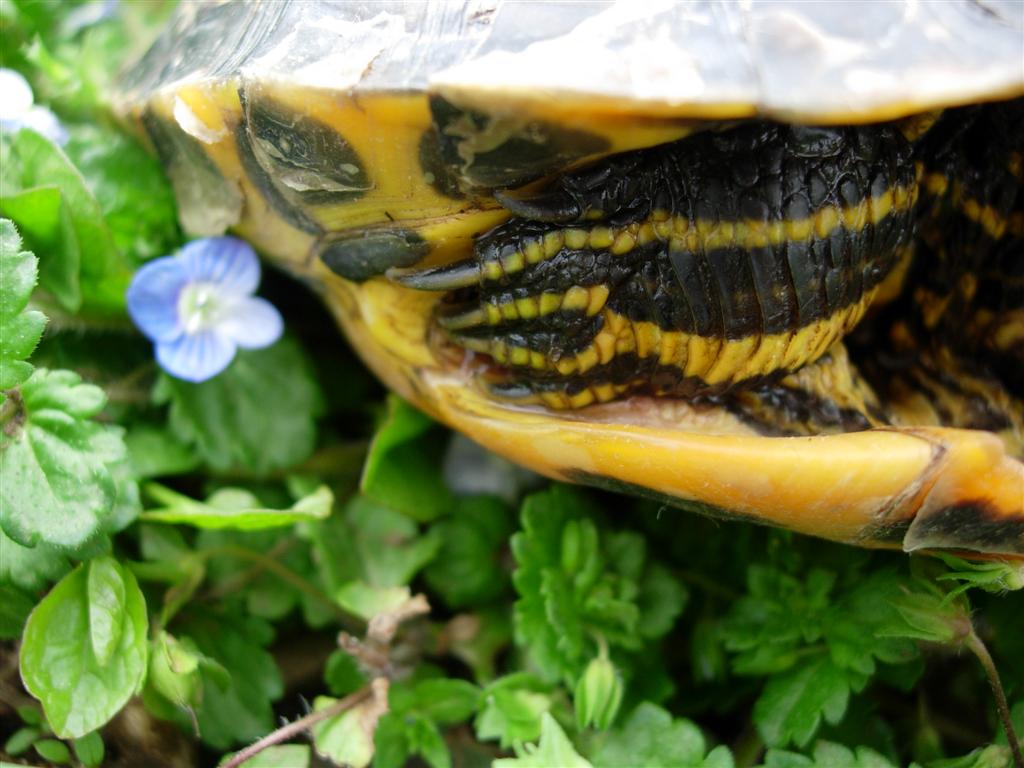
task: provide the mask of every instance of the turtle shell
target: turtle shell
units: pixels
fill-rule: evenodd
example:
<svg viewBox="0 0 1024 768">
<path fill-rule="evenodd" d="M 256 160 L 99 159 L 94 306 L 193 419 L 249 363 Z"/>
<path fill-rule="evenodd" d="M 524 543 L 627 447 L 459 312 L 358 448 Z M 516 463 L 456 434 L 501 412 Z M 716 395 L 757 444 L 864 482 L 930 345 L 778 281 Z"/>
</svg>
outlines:
<svg viewBox="0 0 1024 768">
<path fill-rule="evenodd" d="M 326 3 L 302 2 L 185 4 L 172 26 L 124 81 L 117 108 L 151 144 L 172 178 L 185 231 L 200 236 L 234 229 L 268 257 L 316 285 L 362 357 L 383 381 L 430 414 L 499 453 L 551 477 L 645 495 L 710 514 L 755 520 L 865 546 L 967 551 L 1024 558 L 1024 409 L 1013 367 L 1024 336 L 1024 302 L 1001 298 L 995 316 L 982 318 L 1010 376 L 983 376 L 965 345 L 924 345 L 916 331 L 946 332 L 960 296 L 1022 281 L 1023 206 L 1019 99 L 995 108 L 970 106 L 1024 95 L 1024 11 L 1016 2 L 848 3 Z M 531 294 L 516 275 L 556 281 L 589 258 L 584 274 L 613 270 L 594 256 L 637 253 L 646 242 L 661 243 L 685 291 L 675 240 L 789 248 L 803 225 L 810 261 L 817 243 L 889 242 L 884 270 L 868 262 L 825 298 L 820 313 L 769 332 L 763 298 L 758 330 L 714 335 L 695 326 L 682 335 L 642 324 L 626 299 L 612 314 L 604 279 L 559 288 L 560 316 L 626 323 L 632 346 L 587 336 L 604 371 L 628 357 L 634 368 L 594 383 L 564 385 L 569 350 L 567 325 L 544 325 L 545 354 L 521 340 L 536 337 L 547 292 Z M 780 151 L 782 181 L 832 179 L 802 220 L 749 195 Z M 698 385 L 634 386 L 637 361 L 672 360 L 666 348 L 682 339 L 708 361 Z M 943 284 L 922 271 L 922 251 L 941 253 L 979 227 L 997 244 L 998 267 L 953 259 Z M 492 386 L 497 362 L 530 374 L 530 399 L 516 399 Z M 787 349 L 802 349 L 783 373 L 756 377 L 773 343 L 784 336 Z M 672 206 L 685 196 L 716 207 L 713 233 Z M 662 205 L 652 181 L 668 166 L 687 188 Z M 957 208 L 914 249 L 925 213 Z M 738 292 L 733 262 L 724 257 L 703 264 Z M 913 359 L 907 366 L 872 362 L 875 347 Z M 976 164 L 997 154 L 1004 183 Z M 472 293 L 487 278 L 500 288 L 482 298 Z M 913 326 L 890 317 L 908 313 L 925 319 Z M 648 364 L 644 375 L 654 382 L 666 372 Z M 728 295 L 715 306 L 725 326 Z M 496 347 L 494 328 L 512 328 Z M 602 368 L 578 361 L 575 373 Z M 559 396 L 540 396 L 554 380 Z M 844 179 L 862 179 L 849 195 Z"/>
</svg>

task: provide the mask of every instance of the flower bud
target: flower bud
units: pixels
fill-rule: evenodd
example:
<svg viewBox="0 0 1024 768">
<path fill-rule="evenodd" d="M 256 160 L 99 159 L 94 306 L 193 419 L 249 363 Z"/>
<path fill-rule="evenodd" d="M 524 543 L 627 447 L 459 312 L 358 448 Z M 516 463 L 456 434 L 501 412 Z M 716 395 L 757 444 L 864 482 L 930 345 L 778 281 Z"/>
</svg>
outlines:
<svg viewBox="0 0 1024 768">
<path fill-rule="evenodd" d="M 582 729 L 591 726 L 600 730 L 607 729 L 613 722 L 620 706 L 623 695 L 623 684 L 620 674 L 608 657 L 606 649 L 602 648 L 598 656 L 591 661 L 576 685 L 574 696 L 574 704 L 578 726 Z"/>
</svg>

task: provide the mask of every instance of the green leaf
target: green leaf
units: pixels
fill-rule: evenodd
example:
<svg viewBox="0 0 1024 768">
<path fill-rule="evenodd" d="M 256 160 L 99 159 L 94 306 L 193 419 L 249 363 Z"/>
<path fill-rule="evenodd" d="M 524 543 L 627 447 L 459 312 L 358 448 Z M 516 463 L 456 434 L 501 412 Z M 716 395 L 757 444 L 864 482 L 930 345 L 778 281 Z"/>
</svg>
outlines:
<svg viewBox="0 0 1024 768">
<path fill-rule="evenodd" d="M 88 419 L 101 411 L 106 397 L 99 388 L 86 384 L 73 372 L 38 369 L 21 388 L 24 412 L 20 429 L 4 431 L 0 438 L 0 502 L 0 528 L 19 544 L 30 546 L 43 542 L 69 547 L 77 546 L 94 536 L 114 517 L 133 516 L 137 510 L 136 488 L 133 480 L 117 473 L 117 467 L 124 462 L 126 453 L 120 428 L 100 424 Z"/>
<path fill-rule="evenodd" d="M 141 519 L 152 522 L 180 523 L 208 529 L 230 528 L 237 530 L 253 530 L 286 526 L 306 520 L 322 519 L 329 516 L 333 505 L 334 497 L 330 489 L 323 485 L 285 510 L 263 508 L 254 495 L 242 489 L 224 488 L 217 491 L 204 502 L 197 501 L 156 483 L 150 483 L 144 486 L 143 492 L 164 506 L 141 513 Z"/>
<path fill-rule="evenodd" d="M 199 466 L 200 460 L 190 446 L 180 440 L 167 428 L 144 424 L 136 424 L 131 426 L 125 436 L 125 440 L 130 463 L 135 477 L 141 479 L 153 477 L 182 474 L 190 472 Z"/>
<path fill-rule="evenodd" d="M 367 621 L 378 615 L 397 608 L 406 602 L 411 598 L 411 592 L 408 587 L 376 587 L 361 581 L 352 581 L 335 590 L 333 595 L 339 604 L 347 611 Z"/>
<path fill-rule="evenodd" d="M 481 702 L 481 690 L 470 682 L 458 679 L 437 678 L 418 681 L 411 685 L 393 684 L 389 691 L 389 710 L 399 715 L 416 714 L 438 725 L 452 725 L 466 721 L 475 713 Z"/>
<path fill-rule="evenodd" d="M 0 209 L 18 224 L 26 240 L 42 258 L 40 265 L 40 283 L 69 311 L 77 311 L 81 307 L 102 312 L 121 312 L 124 307 L 124 294 L 131 277 L 131 265 L 118 249 L 103 216 L 101 207 L 87 187 L 84 179 L 61 149 L 35 132 L 23 130 L 14 135 L 4 177 L 8 183 L 0 197 Z"/>
<path fill-rule="evenodd" d="M 516 757 L 495 760 L 492 764 L 493 768 L 551 768 L 555 766 L 562 768 L 593 768 L 592 764 L 577 753 L 568 737 L 550 714 L 544 713 L 541 719 L 541 733 L 539 742 L 535 745 L 529 744 L 516 749 Z"/>
<path fill-rule="evenodd" d="M 763 768 L 898 768 L 894 764 L 878 752 L 866 747 L 860 747 L 852 750 L 843 745 L 825 741 L 818 741 L 815 746 L 811 758 L 800 754 L 772 748 L 766 752 Z"/>
<path fill-rule="evenodd" d="M 646 768 L 700 768 L 705 765 L 705 740 L 699 728 L 689 720 L 675 719 L 665 710 L 648 702 L 644 702 L 634 710 L 621 726 L 614 729 L 598 742 L 590 756 L 595 768 L 631 768 L 642 765 Z"/>
<path fill-rule="evenodd" d="M 475 722 L 476 736 L 482 740 L 498 739 L 501 746 L 506 749 L 514 744 L 535 740 L 540 736 L 542 716 L 550 710 L 553 703 L 550 686 L 532 675 L 521 672 L 502 677 L 485 687 L 483 694 L 483 706 Z"/>
<path fill-rule="evenodd" d="M 9 538 L 0 529 L 0 584 L 8 584 L 30 591 L 36 591 L 61 578 L 71 567 L 66 550 L 58 547 L 40 542 L 33 547 L 22 546 Z"/>
<path fill-rule="evenodd" d="M 273 639 L 273 631 L 270 625 L 261 620 L 236 614 L 189 610 L 176 621 L 175 630 L 178 638 L 188 636 L 203 655 L 214 661 L 217 665 L 199 664 L 202 686 L 201 702 L 194 711 L 203 743 L 223 751 L 234 744 L 253 741 L 274 728 L 272 703 L 284 693 L 281 677 L 273 657 L 265 648 Z M 229 674 L 226 680 L 222 670 Z"/>
<path fill-rule="evenodd" d="M 146 637 L 148 624 L 144 599 L 132 573 L 109 560 L 122 583 L 124 596 L 120 635 L 116 646 L 104 665 L 94 655 L 91 622 L 95 616 L 103 623 L 109 623 L 105 608 L 92 605 L 89 584 L 89 566 L 80 566 L 65 577 L 37 606 L 30 616 L 25 629 L 20 658 L 21 675 L 27 690 L 42 703 L 48 722 L 60 738 L 79 738 L 103 725 L 119 711 L 140 686 L 146 669 Z"/>
<path fill-rule="evenodd" d="M 111 557 L 101 557 L 89 562 L 87 581 L 87 595 L 89 611 L 88 623 L 94 658 L 100 666 L 106 666 L 119 644 L 125 617 L 126 588 L 119 565 Z"/>
<path fill-rule="evenodd" d="M 304 744 L 287 744 L 268 747 L 242 763 L 240 768 L 308 768 L 311 757 L 311 750 L 309 746 Z M 229 759 L 232 755 L 227 755 L 223 758 L 222 763 Z"/>
<path fill-rule="evenodd" d="M 209 660 L 198 649 L 194 642 L 188 637 L 175 638 L 162 630 L 154 640 L 150 653 L 149 673 L 147 681 L 158 692 L 174 704 L 181 707 L 192 707 L 199 703 L 202 684 L 200 664 Z"/>
<path fill-rule="evenodd" d="M 90 768 L 101 765 L 104 757 L 104 743 L 99 733 L 95 731 L 80 738 L 75 739 L 72 744 L 75 754 L 79 761 Z"/>
<path fill-rule="evenodd" d="M 356 536 L 356 543 L 366 580 L 375 586 L 395 586 L 407 584 L 417 572 L 437 555 L 441 542 L 439 534 L 433 531 L 421 535 L 417 526 L 405 517 L 364 499 L 357 497 L 347 506 L 346 517 Z"/>
<path fill-rule="evenodd" d="M 40 728 L 30 727 L 22 727 L 17 730 L 8 738 L 3 747 L 3 751 L 12 756 L 18 756 L 27 751 L 42 734 L 43 732 Z"/>
<path fill-rule="evenodd" d="M 288 744 L 269 747 L 263 750 L 256 755 L 241 763 L 240 768 L 308 768 L 311 758 L 311 750 L 309 746 L 304 744 Z M 224 756 L 221 761 L 221 765 L 235 755 L 230 754 Z"/>
<path fill-rule="evenodd" d="M 661 633 L 682 607 L 685 592 L 665 587 L 663 577 L 647 560 L 644 538 L 634 532 L 600 532 L 594 520 L 594 511 L 581 492 L 554 484 L 549 490 L 528 496 L 521 510 L 523 531 L 512 537 L 512 550 L 518 566 L 512 579 L 519 596 L 514 609 L 517 642 L 526 648 L 531 661 L 546 679 L 574 682 L 594 652 L 594 636 L 601 635 L 611 647 L 642 655 L 645 641 L 640 633 L 641 601 L 655 610 L 646 632 Z M 646 581 L 649 590 L 641 591 Z"/>
<path fill-rule="evenodd" d="M 360 488 L 367 497 L 419 521 L 431 521 L 449 510 L 454 500 L 444 483 L 441 462 L 447 435 L 429 418 L 395 395 L 390 395 L 387 402 L 387 412 L 373 439 L 365 464 Z"/>
<path fill-rule="evenodd" d="M 823 719 L 832 724 L 838 723 L 845 713 L 851 690 L 860 690 L 866 682 L 866 677 L 838 667 L 826 655 L 806 661 L 789 672 L 772 677 L 756 702 L 753 713 L 753 720 L 766 744 L 770 746 L 784 746 L 792 742 L 803 747 L 810 741 Z"/>
<path fill-rule="evenodd" d="M 906 589 L 900 594 L 891 596 L 888 602 L 898 612 L 898 617 L 888 622 L 886 626 L 878 631 L 881 636 L 908 638 L 934 643 L 947 644 L 962 641 L 971 631 L 971 622 L 967 607 L 962 600 L 952 600 L 935 587 L 922 581 L 917 583 L 916 589 Z"/>
<path fill-rule="evenodd" d="M 358 768 L 365 768 L 374 756 L 374 733 L 381 711 L 373 699 L 362 702 L 336 715 L 314 725 L 312 729 L 314 746 L 318 754 L 340 764 Z M 336 703 L 337 699 L 321 696 L 314 699 L 314 711 L 320 711 Z"/>
<path fill-rule="evenodd" d="M 100 205 L 104 219 L 118 249 L 136 262 L 170 253 L 180 241 L 173 192 L 159 163 L 135 141 L 115 130 L 100 124 L 75 125 L 70 131 L 70 140 L 64 148 Z"/>
<path fill-rule="evenodd" d="M 258 474 L 292 466 L 307 458 L 313 449 L 316 435 L 315 420 L 322 410 L 322 397 L 308 360 L 297 342 L 287 336 L 273 346 L 258 350 L 241 350 L 227 370 L 210 380 L 197 384 L 162 375 L 154 393 L 158 402 L 170 402 L 170 427 L 179 439 L 194 446 L 204 461 L 216 469 L 222 470 L 237 466 Z"/>
<path fill-rule="evenodd" d="M 436 531 L 441 544 L 438 554 L 423 572 L 427 582 L 450 607 L 458 609 L 471 605 L 481 605 L 500 597 L 510 586 L 509 574 L 501 565 L 501 552 L 513 530 L 513 522 L 507 506 L 495 497 L 480 496 L 459 499 L 455 504 L 451 515 L 434 524 L 431 530 Z"/>
<path fill-rule="evenodd" d="M 71 762 L 71 755 L 66 745 L 62 742 L 55 739 L 45 739 L 34 742 L 33 746 L 37 753 L 46 760 L 52 763 L 59 764 L 67 764 Z"/>
<path fill-rule="evenodd" d="M 436 724 L 427 718 L 414 714 L 399 715 L 395 713 L 388 713 L 379 719 L 375 736 L 375 752 L 373 762 L 374 768 L 402 768 L 407 765 L 411 756 L 418 755 L 432 768 L 451 768 L 452 762 L 449 748 Z"/>
<path fill-rule="evenodd" d="M 21 250 L 21 239 L 13 223 L 5 219 L 0 219 L 0 405 L 4 401 L 2 392 L 23 383 L 31 374 L 32 366 L 26 361 L 39 342 L 47 319 L 41 312 L 26 309 L 31 294 L 37 280 L 37 259 L 33 254 Z"/>
<path fill-rule="evenodd" d="M 935 553 L 951 570 L 936 577 L 941 581 L 955 581 L 960 583 L 950 595 L 955 596 L 972 588 L 978 588 L 991 593 L 999 593 L 1024 589 L 1024 562 L 970 562 L 949 554 Z"/>
<path fill-rule="evenodd" d="M 343 697 L 356 691 L 368 682 L 366 674 L 361 670 L 358 663 L 353 656 L 341 649 L 337 649 L 328 658 L 324 673 L 324 679 L 331 693 L 336 696 Z"/>
<path fill-rule="evenodd" d="M 16 587 L 0 583 L 0 639 L 5 640 L 17 639 L 21 636 L 23 628 L 28 616 L 35 604 L 35 600 L 24 591 Z"/>
</svg>

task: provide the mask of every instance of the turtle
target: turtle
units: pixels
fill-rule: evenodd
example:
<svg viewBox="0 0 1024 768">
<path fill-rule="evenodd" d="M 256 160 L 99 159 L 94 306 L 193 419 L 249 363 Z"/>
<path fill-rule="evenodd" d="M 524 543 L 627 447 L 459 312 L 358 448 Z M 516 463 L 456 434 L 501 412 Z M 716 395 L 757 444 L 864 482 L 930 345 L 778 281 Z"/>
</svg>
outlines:
<svg viewBox="0 0 1024 768">
<path fill-rule="evenodd" d="M 172 24 L 122 81 L 115 109 L 161 159 L 175 190 L 183 230 L 197 236 L 233 231 L 319 293 L 366 364 L 387 386 L 439 421 L 512 461 L 555 479 L 638 495 L 711 516 L 756 521 L 859 546 L 962 553 L 981 558 L 1024 559 L 1024 7 L 1012 0 L 871 3 L 581 2 L 279 2 L 184 3 Z"/>
</svg>

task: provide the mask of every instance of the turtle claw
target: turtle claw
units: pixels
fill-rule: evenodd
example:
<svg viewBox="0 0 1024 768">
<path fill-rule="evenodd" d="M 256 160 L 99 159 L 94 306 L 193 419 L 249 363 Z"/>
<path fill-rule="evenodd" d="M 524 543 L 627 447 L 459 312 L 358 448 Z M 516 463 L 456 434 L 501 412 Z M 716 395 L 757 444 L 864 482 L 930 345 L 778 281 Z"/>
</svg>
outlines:
<svg viewBox="0 0 1024 768">
<path fill-rule="evenodd" d="M 421 290 L 436 291 L 450 291 L 479 284 L 481 275 L 478 263 L 474 260 L 466 260 L 449 265 L 422 269 L 391 268 L 386 271 L 386 277 L 393 282 L 405 286 Z"/>
<path fill-rule="evenodd" d="M 442 314 L 437 317 L 437 324 L 448 331 L 456 331 L 468 329 L 481 326 L 487 323 L 487 314 L 485 310 L 479 307 L 451 314 Z"/>
<path fill-rule="evenodd" d="M 577 202 L 562 192 L 544 192 L 538 195 L 525 199 L 515 198 L 502 191 L 494 191 L 494 197 L 499 203 L 514 214 L 520 217 L 536 221 L 559 223 L 577 220 L 582 217 L 582 210 Z"/>
</svg>

